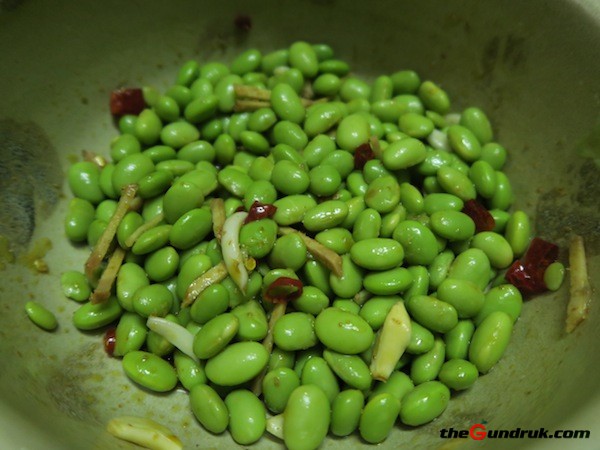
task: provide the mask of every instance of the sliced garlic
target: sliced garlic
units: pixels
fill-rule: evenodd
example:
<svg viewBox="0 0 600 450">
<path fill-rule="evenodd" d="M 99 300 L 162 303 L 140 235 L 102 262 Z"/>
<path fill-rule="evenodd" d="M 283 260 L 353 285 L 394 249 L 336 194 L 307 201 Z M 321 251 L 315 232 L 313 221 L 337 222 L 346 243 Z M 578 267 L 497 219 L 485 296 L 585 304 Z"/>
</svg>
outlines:
<svg viewBox="0 0 600 450">
<path fill-rule="evenodd" d="M 386 381 L 394 370 L 410 341 L 411 335 L 411 322 L 403 302 L 399 300 L 390 310 L 387 315 L 383 325 L 376 339 L 375 345 L 370 366 L 370 370 L 374 379 L 382 381 Z"/>
<path fill-rule="evenodd" d="M 221 244 L 223 258 L 227 271 L 235 283 L 244 294 L 248 281 L 248 272 L 245 266 L 243 257 L 239 243 L 239 234 L 248 213 L 241 211 L 233 214 L 226 220 L 223 226 Z"/>
<path fill-rule="evenodd" d="M 278 438 L 283 440 L 283 432 L 284 414 L 282 413 L 271 417 L 267 419 L 266 424 L 266 429 L 269 433 Z"/>
<path fill-rule="evenodd" d="M 128 441 L 152 450 L 179 450 L 183 449 L 183 445 L 179 439 L 167 428 L 160 424 L 150 419 L 130 416 L 125 416 L 112 419 L 107 425 L 107 431 L 114 436 L 120 439 Z"/>
<path fill-rule="evenodd" d="M 149 329 L 160 335 L 176 347 L 182 352 L 196 361 L 199 361 L 193 350 L 193 346 L 194 336 L 183 326 L 160 317 L 150 316 L 146 323 Z"/>
</svg>

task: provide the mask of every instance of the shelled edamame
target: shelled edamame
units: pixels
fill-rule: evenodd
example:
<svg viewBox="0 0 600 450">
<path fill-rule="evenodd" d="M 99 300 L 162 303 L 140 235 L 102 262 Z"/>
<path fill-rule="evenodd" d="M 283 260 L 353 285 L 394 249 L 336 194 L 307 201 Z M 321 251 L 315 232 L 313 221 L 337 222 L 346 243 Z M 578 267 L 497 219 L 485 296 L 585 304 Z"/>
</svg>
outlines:
<svg viewBox="0 0 600 450">
<path fill-rule="evenodd" d="M 191 409 L 201 425 L 213 434 L 228 431 L 242 446 L 257 442 L 267 429 L 281 437 L 287 449 L 316 449 L 327 435 L 346 436 L 357 432 L 366 443 L 383 442 L 398 422 L 415 427 L 436 419 L 447 407 L 453 392 L 467 389 L 501 359 L 521 310 L 522 294 L 500 276 L 528 247 L 532 230 L 525 212 L 510 210 L 515 198 L 508 178 L 502 171 L 508 152 L 494 140 L 494 130 L 484 112 L 475 107 L 455 112 L 442 85 L 406 69 L 365 81 L 354 75 L 329 46 L 295 42 L 288 48 L 266 53 L 252 48 L 226 63 L 187 61 L 164 92 L 151 87 L 114 92 L 111 106 L 121 134 L 111 142 L 109 162 L 85 161 L 72 164 L 68 179 L 73 195 L 65 223 L 66 236 L 73 242 L 87 242 L 94 250 L 85 267 L 89 286 L 82 286 L 82 275 L 69 271 L 62 279 L 64 293 L 78 301 L 89 290 L 95 291 L 73 316 L 75 326 L 86 331 L 116 325 L 115 356 L 122 357 L 125 374 L 136 384 L 161 393 L 180 385 L 190 392 Z M 552 290 L 560 285 L 561 266 L 553 265 L 548 276 Z M 490 217 L 486 222 L 469 212 L 474 203 Z M 142 97 L 142 107 L 132 108 L 129 97 Z M 174 354 L 174 367 L 164 360 Z"/>
</svg>

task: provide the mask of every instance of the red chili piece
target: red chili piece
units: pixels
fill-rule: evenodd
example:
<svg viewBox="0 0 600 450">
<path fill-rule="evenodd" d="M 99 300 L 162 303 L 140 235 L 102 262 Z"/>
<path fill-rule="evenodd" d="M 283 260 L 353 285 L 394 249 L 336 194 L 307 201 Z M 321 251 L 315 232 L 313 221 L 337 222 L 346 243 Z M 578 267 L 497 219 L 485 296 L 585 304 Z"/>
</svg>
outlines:
<svg viewBox="0 0 600 450">
<path fill-rule="evenodd" d="M 492 231 L 495 226 L 495 221 L 493 217 L 487 209 L 481 204 L 475 200 L 467 200 L 464 204 L 462 212 L 467 215 L 473 220 L 475 224 L 476 232 L 488 231 Z"/>
<path fill-rule="evenodd" d="M 254 221 L 271 217 L 274 215 L 278 208 L 272 204 L 263 204 L 258 201 L 254 201 L 249 210 L 248 215 L 244 221 L 245 224 Z"/>
<path fill-rule="evenodd" d="M 236 29 L 243 32 L 247 32 L 251 30 L 252 26 L 252 20 L 250 16 L 245 14 L 238 14 L 234 19 L 234 25 Z"/>
<path fill-rule="evenodd" d="M 114 355 L 114 351 L 116 343 L 116 328 L 112 327 L 107 329 L 104 335 L 103 341 L 104 349 L 107 354 L 112 357 Z"/>
<path fill-rule="evenodd" d="M 375 155 L 369 143 L 365 143 L 360 145 L 355 149 L 354 156 L 354 167 L 358 170 L 362 170 L 365 164 L 370 160 L 375 158 Z"/>
<path fill-rule="evenodd" d="M 116 116 L 120 116 L 128 114 L 138 115 L 146 106 L 144 101 L 142 89 L 138 88 L 122 88 L 111 92 L 110 98 L 110 110 L 112 115 Z"/>
<path fill-rule="evenodd" d="M 301 281 L 290 277 L 279 277 L 269 285 L 264 294 L 265 301 L 266 300 L 273 303 L 285 303 L 297 299 L 302 293 L 303 289 L 303 285 Z"/>
<path fill-rule="evenodd" d="M 544 273 L 548 266 L 557 260 L 559 251 L 559 247 L 554 244 L 536 237 L 532 241 L 522 261 L 516 260 L 508 270 L 505 276 L 507 280 L 516 287 L 523 295 L 528 296 L 545 292 L 547 288 L 544 282 Z"/>
</svg>

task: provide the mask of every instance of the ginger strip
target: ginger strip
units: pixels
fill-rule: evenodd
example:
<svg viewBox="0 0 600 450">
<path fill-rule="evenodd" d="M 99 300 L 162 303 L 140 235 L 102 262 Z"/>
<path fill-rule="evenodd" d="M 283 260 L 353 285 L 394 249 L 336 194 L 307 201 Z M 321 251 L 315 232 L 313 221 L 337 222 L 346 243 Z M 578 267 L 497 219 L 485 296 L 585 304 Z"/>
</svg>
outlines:
<svg viewBox="0 0 600 450">
<path fill-rule="evenodd" d="M 589 282 L 584 244 L 583 237 L 576 235 L 571 238 L 569 250 L 570 280 L 570 299 L 567 308 L 567 314 L 565 328 L 567 333 L 573 332 L 577 326 L 587 318 L 592 294 L 592 290 Z"/>
</svg>

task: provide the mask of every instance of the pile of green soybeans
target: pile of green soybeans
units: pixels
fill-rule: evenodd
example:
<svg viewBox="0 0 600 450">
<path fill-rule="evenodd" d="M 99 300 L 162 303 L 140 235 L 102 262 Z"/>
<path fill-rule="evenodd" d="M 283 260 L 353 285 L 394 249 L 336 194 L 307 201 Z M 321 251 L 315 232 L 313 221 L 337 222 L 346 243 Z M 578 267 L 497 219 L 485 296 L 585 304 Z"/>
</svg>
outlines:
<svg viewBox="0 0 600 450">
<path fill-rule="evenodd" d="M 73 194 L 64 225 L 69 240 L 93 248 L 84 271 L 69 270 L 61 276 L 65 294 L 82 304 L 73 314 L 73 324 L 80 330 L 105 330 L 110 354 L 121 359 L 124 373 L 136 384 L 153 393 L 187 389 L 191 410 L 201 425 L 212 434 L 228 432 L 241 446 L 258 442 L 267 430 L 291 449 L 316 449 L 327 436 L 359 435 L 363 443 L 382 443 L 398 423 L 414 428 L 432 421 L 445 411 L 453 394 L 468 389 L 503 357 L 524 301 L 518 289 L 504 280 L 504 270 L 526 251 L 531 239 L 531 224 L 525 212 L 510 210 L 514 197 L 509 180 L 502 170 L 508 154 L 494 139 L 493 129 L 484 112 L 474 106 L 455 113 L 443 87 L 409 69 L 375 77 L 371 83 L 353 75 L 348 64 L 337 58 L 329 45 L 294 42 L 290 47 L 264 54 L 252 48 L 226 63 L 186 61 L 164 93 L 152 87 L 121 91 L 113 111 L 120 134 L 110 142 L 110 159 L 94 153 L 71 165 L 67 179 Z M 465 204 L 476 202 L 494 220 L 486 228 L 465 211 Z M 128 109 L 126 96 L 142 98 L 140 110 Z"/>
</svg>

